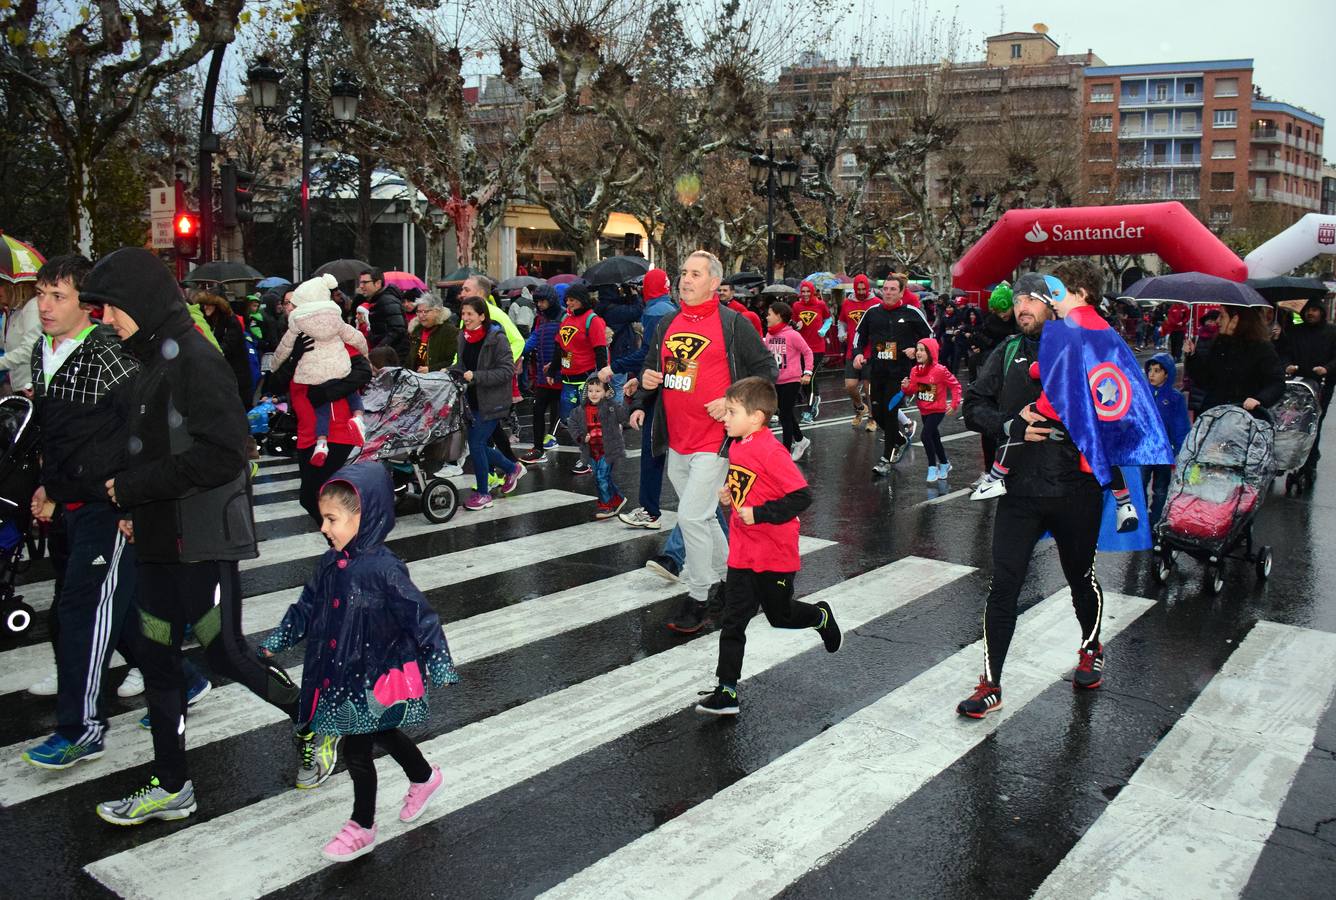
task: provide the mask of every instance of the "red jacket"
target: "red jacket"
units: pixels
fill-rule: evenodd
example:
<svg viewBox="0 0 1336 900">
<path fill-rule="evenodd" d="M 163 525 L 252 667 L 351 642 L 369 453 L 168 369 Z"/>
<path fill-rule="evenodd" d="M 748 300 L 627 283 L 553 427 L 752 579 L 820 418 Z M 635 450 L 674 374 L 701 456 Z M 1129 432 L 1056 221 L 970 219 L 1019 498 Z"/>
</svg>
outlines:
<svg viewBox="0 0 1336 900">
<path fill-rule="evenodd" d="M 765 332 L 760 319 L 758 315 L 736 299 L 732 299 L 728 304 L 729 308 L 738 313 L 748 320 L 756 330 L 758 334 L 764 339 Z"/>
<path fill-rule="evenodd" d="M 290 407 L 296 419 L 297 425 L 296 445 L 299 450 L 313 446 L 316 441 L 314 408 L 307 396 L 308 386 L 292 381 L 289 388 Z M 362 442 L 348 424 L 351 414 L 346 399 L 341 399 L 331 404 L 330 425 L 327 437 L 328 443 L 333 444 L 359 446 Z M 360 355 L 355 348 L 345 345 L 351 357 Z"/>
<path fill-rule="evenodd" d="M 959 408 L 962 400 L 962 388 L 955 376 L 944 366 L 937 362 L 939 349 L 938 342 L 932 338 L 924 338 L 918 342 L 928 350 L 930 360 L 927 366 L 915 365 L 906 380 L 905 392 L 906 398 L 916 394 L 917 407 L 922 415 L 946 412 L 949 398 L 951 407 Z"/>
<path fill-rule="evenodd" d="M 1170 308 L 1162 325 L 1161 333 L 1166 336 L 1177 333 L 1186 333 L 1190 316 L 1187 306 L 1175 303 Z"/>
</svg>

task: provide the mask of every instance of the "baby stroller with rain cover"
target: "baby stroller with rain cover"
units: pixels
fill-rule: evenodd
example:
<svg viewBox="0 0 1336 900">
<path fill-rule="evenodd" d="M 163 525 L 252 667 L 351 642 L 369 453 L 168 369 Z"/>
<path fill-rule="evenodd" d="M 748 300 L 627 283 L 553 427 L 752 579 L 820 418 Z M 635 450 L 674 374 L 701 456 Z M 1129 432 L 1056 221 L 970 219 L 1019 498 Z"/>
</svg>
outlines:
<svg viewBox="0 0 1336 900">
<path fill-rule="evenodd" d="M 15 395 L 0 400 L 0 464 L 0 610 L 5 631 L 11 634 L 20 634 L 31 626 L 34 610 L 19 596 L 15 596 L 15 579 L 21 567 L 25 545 L 29 545 L 30 555 L 37 553 L 27 539 L 31 522 L 30 504 L 39 480 L 38 437 L 32 402 L 25 397 Z"/>
<path fill-rule="evenodd" d="M 1308 379 L 1294 378 L 1287 381 L 1285 393 L 1282 398 L 1270 411 L 1275 423 L 1275 468 L 1278 473 L 1286 473 L 1285 493 L 1302 494 L 1311 484 L 1311 474 L 1303 470 L 1315 443 L 1321 419 L 1320 385 Z"/>
<path fill-rule="evenodd" d="M 1272 552 L 1268 545 L 1253 551 L 1253 521 L 1274 479 L 1274 427 L 1267 419 L 1258 418 L 1238 406 L 1227 405 L 1210 408 L 1198 416 L 1178 456 L 1163 517 L 1154 527 L 1157 581 L 1165 583 L 1176 563 L 1178 550 L 1206 564 L 1206 589 L 1215 595 L 1224 585 L 1224 560 L 1233 557 L 1255 564 L 1259 579 L 1265 580 L 1271 572 Z"/>
<path fill-rule="evenodd" d="M 405 368 L 388 368 L 380 371 L 363 392 L 365 442 L 354 457 L 359 460 L 378 460 L 390 466 L 397 497 L 414 487 L 420 497 L 423 514 L 430 522 L 445 523 L 453 516 L 459 505 L 458 490 L 452 482 L 443 478 L 427 478 L 422 469 L 426 447 L 444 439 L 447 443 L 446 459 L 455 459 L 462 455 L 468 414 L 462 383 L 454 376 L 445 372 L 421 374 Z"/>
</svg>

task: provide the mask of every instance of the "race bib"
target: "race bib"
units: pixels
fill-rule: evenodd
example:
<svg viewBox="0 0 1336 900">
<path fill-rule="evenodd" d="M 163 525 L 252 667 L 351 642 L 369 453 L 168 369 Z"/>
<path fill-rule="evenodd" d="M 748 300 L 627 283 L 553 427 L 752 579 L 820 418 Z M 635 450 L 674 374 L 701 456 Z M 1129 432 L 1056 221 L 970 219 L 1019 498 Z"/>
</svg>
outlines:
<svg viewBox="0 0 1336 900">
<path fill-rule="evenodd" d="M 888 361 L 893 361 L 896 357 L 897 346 L 896 342 L 879 342 L 876 346 L 876 351 L 875 358 L 879 360 Z"/>
<path fill-rule="evenodd" d="M 695 391 L 699 375 L 699 366 L 696 361 L 669 358 L 664 360 L 664 373 L 663 388 L 691 394 Z"/>
<path fill-rule="evenodd" d="M 563 369 L 569 370 L 573 368 L 573 360 L 571 354 L 564 354 L 561 358 L 561 365 Z"/>
<path fill-rule="evenodd" d="M 936 401 L 937 385 L 923 385 L 916 396 L 919 401 L 930 403 Z"/>
</svg>

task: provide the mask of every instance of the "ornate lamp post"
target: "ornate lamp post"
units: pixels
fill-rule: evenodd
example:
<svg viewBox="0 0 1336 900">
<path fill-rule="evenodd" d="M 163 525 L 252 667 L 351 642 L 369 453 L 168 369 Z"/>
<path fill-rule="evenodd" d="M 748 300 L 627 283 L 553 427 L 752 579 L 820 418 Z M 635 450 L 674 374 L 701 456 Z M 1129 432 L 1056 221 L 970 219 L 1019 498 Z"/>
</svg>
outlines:
<svg viewBox="0 0 1336 900">
<path fill-rule="evenodd" d="M 775 159 L 773 141 L 768 146 L 766 155 L 752 155 L 749 160 L 749 175 L 755 191 L 764 193 L 767 199 L 767 262 L 766 275 L 768 284 L 774 280 L 774 203 L 777 189 L 784 191 L 790 190 L 797 184 L 800 173 L 798 163 L 786 160 L 782 161 Z"/>
</svg>

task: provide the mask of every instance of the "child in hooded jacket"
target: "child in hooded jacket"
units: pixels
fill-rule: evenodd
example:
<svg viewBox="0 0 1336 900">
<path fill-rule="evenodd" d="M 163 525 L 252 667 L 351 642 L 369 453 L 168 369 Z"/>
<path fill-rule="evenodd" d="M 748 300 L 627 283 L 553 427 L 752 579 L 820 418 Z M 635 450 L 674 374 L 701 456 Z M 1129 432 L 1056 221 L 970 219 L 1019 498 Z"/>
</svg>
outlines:
<svg viewBox="0 0 1336 900">
<path fill-rule="evenodd" d="M 552 375 L 550 368 L 556 356 L 557 337 L 564 311 L 557 290 L 552 286 L 544 285 L 536 288 L 533 298 L 538 312 L 522 352 L 530 367 L 530 382 L 533 388 L 532 428 L 533 432 L 533 447 L 521 460 L 526 466 L 547 462 L 546 451 L 557 447 L 556 431 L 559 420 L 561 394 L 564 387 L 560 377 Z M 550 420 L 552 429 L 546 428 Z"/>
<path fill-rule="evenodd" d="M 377 774 L 370 754 L 376 743 L 387 750 L 411 781 L 398 817 L 404 822 L 414 821 L 443 783 L 440 767 L 429 765 L 412 739 L 399 729 L 426 723 L 428 710 L 427 681 L 436 688 L 459 681 L 439 618 L 410 578 L 407 567 L 383 542 L 394 526 L 393 489 L 387 470 L 375 462 L 344 466 L 323 486 L 319 499 L 323 533 L 333 546 L 316 563 L 316 571 L 278 627 L 257 651 L 264 659 L 306 640 L 299 716 L 318 734 L 339 736 L 354 791 L 353 816 L 323 849 L 325 858 L 339 863 L 369 853 L 376 841 L 375 809 Z"/>
<path fill-rule="evenodd" d="M 923 338 L 917 344 L 915 350 L 917 363 L 900 386 L 906 396 L 915 395 L 922 422 L 922 442 L 928 461 L 927 482 L 935 482 L 946 478 L 951 468 L 940 434 L 940 427 L 945 415 L 954 412 L 960 405 L 963 391 L 958 380 L 945 366 L 938 362 L 939 344 L 934 338 Z"/>
<path fill-rule="evenodd" d="M 785 448 L 791 452 L 791 458 L 797 462 L 804 454 L 812 442 L 803 436 L 796 412 L 801 386 L 812 382 L 814 359 L 812 350 L 800 333 L 792 327 L 792 306 L 779 300 L 770 304 L 766 314 L 767 329 L 765 339 L 766 348 L 774 357 L 778 370 L 776 386 L 779 407 L 778 412 Z"/>
<path fill-rule="evenodd" d="M 345 345 L 354 347 L 362 357 L 369 353 L 367 340 L 359 330 L 343 321 L 341 307 L 331 299 L 331 290 L 338 287 L 337 278 L 327 273 L 302 283 L 293 291 L 292 302 L 294 307 L 288 318 L 289 327 L 275 350 L 274 365 L 279 366 L 292 354 L 299 333 L 309 336 L 314 340 L 314 347 L 300 355 L 293 378 L 297 384 L 314 385 L 347 377 L 351 371 L 351 359 Z M 322 466 L 327 456 L 332 403 L 314 405 L 316 444 L 310 463 L 315 466 Z M 351 413 L 349 422 L 360 438 L 364 438 L 361 425 L 362 404 L 358 394 L 354 392 L 345 398 Z"/>
<path fill-rule="evenodd" d="M 618 514 L 626 502 L 613 478 L 612 471 L 615 462 L 625 457 L 625 443 L 622 429 L 628 422 L 629 412 L 619 396 L 614 398 L 612 388 L 604 383 L 596 373 L 587 377 L 584 387 L 583 396 L 568 418 L 568 428 L 580 447 L 583 463 L 592 467 L 600 497 L 593 517 L 600 520 L 612 518 Z"/>
<path fill-rule="evenodd" d="M 1176 458 L 1191 427 L 1188 413 L 1186 396 L 1175 388 L 1177 373 L 1176 365 L 1170 353 L 1161 352 L 1154 355 L 1145 363 L 1145 372 L 1152 389 L 1153 401 L 1164 425 L 1167 436 Z M 1158 523 L 1166 503 L 1169 483 L 1175 467 L 1171 465 L 1143 466 L 1143 477 L 1151 498 L 1149 514 L 1151 525 Z"/>
</svg>

